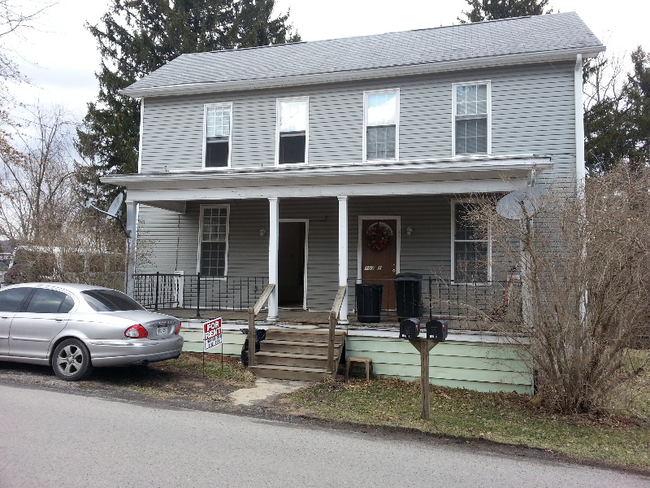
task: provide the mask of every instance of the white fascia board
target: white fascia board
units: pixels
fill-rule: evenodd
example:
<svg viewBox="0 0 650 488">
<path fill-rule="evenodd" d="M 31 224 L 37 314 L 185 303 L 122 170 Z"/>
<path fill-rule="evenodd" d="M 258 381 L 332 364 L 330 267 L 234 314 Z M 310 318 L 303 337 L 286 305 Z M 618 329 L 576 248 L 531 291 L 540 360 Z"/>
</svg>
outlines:
<svg viewBox="0 0 650 488">
<path fill-rule="evenodd" d="M 446 180 L 467 179 L 470 175 L 479 174 L 488 177 L 513 171 L 544 170 L 552 167 L 551 158 L 547 156 L 535 155 L 516 155 L 512 156 L 469 156 L 448 158 L 436 160 L 416 160 L 369 163 L 354 163 L 331 165 L 274 166 L 234 169 L 229 168 L 179 172 L 127 174 L 108 175 L 101 177 L 101 182 L 131 188 L 164 188 L 168 185 L 174 188 L 208 188 L 245 185 L 252 186 L 295 186 L 309 180 L 319 183 L 338 180 L 353 182 L 355 178 L 371 183 L 387 179 L 396 182 L 422 178 Z"/>
<path fill-rule="evenodd" d="M 126 186 L 129 200 L 140 202 L 165 202 L 155 205 L 175 211 L 183 211 L 184 207 L 179 206 L 175 208 L 171 202 L 182 202 L 195 200 L 215 200 L 302 197 L 373 196 L 476 193 L 510 191 L 525 186 L 528 177 L 533 169 L 539 171 L 551 168 L 550 158 L 537 156 L 528 158 L 494 158 L 448 160 L 416 164 L 404 162 L 368 165 L 364 164 L 353 168 L 347 167 L 285 170 L 273 168 L 243 172 L 201 172 L 123 175 L 114 175 L 103 177 L 101 182 Z"/>
<path fill-rule="evenodd" d="M 136 98 L 178 95 L 189 95 L 207 93 L 252 90 L 322 84 L 405 76 L 411 76 L 452 71 L 457 71 L 480 68 L 565 61 L 574 61 L 577 55 L 581 54 L 584 58 L 595 56 L 606 48 L 601 45 L 587 49 L 581 48 L 557 51 L 551 51 L 527 54 L 516 54 L 449 61 L 425 63 L 414 65 L 385 67 L 328 73 L 319 73 L 282 77 L 239 80 L 220 82 L 193 83 L 146 88 L 133 88 L 127 87 L 119 92 L 124 95 Z"/>
<path fill-rule="evenodd" d="M 130 199 L 137 202 L 172 210 L 168 203 L 173 200 L 184 201 L 194 201 L 207 200 L 211 201 L 253 199 L 286 198 L 320 198 L 327 197 L 338 198 L 343 192 L 349 197 L 380 197 L 406 195 L 415 198 L 421 195 L 450 194 L 469 194 L 509 192 L 526 187 L 527 177 L 522 175 L 518 177 L 511 176 L 506 179 L 444 181 L 399 183 L 361 184 L 308 186 L 251 188 L 223 188 L 143 190 L 128 190 Z"/>
</svg>

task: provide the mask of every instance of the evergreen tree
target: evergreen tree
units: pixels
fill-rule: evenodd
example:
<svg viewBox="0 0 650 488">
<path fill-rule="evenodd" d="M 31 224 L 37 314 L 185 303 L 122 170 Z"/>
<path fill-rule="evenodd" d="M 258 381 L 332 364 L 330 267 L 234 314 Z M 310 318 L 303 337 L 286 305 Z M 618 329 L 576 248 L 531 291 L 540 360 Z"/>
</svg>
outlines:
<svg viewBox="0 0 650 488">
<path fill-rule="evenodd" d="M 636 167 L 646 166 L 650 161 L 650 53 L 646 53 L 640 46 L 630 55 L 633 65 L 633 71 L 628 77 L 624 92 L 629 113 L 629 117 L 632 121 L 630 133 L 634 146 L 629 158 L 631 163 Z"/>
<path fill-rule="evenodd" d="M 474 22 L 532 15 L 539 15 L 547 13 L 552 13 L 552 9 L 544 11 L 550 0 L 465 0 L 467 4 L 472 8 L 468 11 L 461 12 L 466 16 L 466 19 L 457 18 L 461 23 Z"/>
<path fill-rule="evenodd" d="M 586 61 L 584 70 L 585 90 L 587 94 L 584 118 L 585 138 L 585 163 L 590 175 L 599 175 L 609 172 L 619 163 L 624 163 L 637 170 L 650 162 L 650 55 L 639 46 L 631 55 L 633 70 L 624 81 L 620 81 L 620 70 L 616 61 L 601 56 Z M 604 75 L 608 69 L 611 75 Z"/>
<path fill-rule="evenodd" d="M 81 155 L 92 162 L 96 172 L 95 179 L 104 174 L 117 173 L 132 173 L 137 171 L 140 113 L 140 102 L 118 92 L 181 54 L 300 41 L 299 35 L 293 33 L 288 14 L 272 17 L 275 0 L 113 0 L 109 10 L 97 25 L 86 26 L 97 41 L 102 60 L 100 70 L 96 73 L 100 87 L 97 101 L 89 103 L 82 127 L 78 129 L 77 149 Z M 95 182 L 89 181 L 87 187 L 92 188 Z"/>
</svg>

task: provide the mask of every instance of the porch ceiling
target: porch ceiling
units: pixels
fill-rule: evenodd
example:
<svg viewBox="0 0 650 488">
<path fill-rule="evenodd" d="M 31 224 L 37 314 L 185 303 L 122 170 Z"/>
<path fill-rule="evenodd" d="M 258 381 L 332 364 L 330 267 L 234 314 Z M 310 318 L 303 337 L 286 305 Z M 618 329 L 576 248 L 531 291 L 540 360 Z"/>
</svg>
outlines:
<svg viewBox="0 0 650 488">
<path fill-rule="evenodd" d="M 524 186 L 532 170 L 539 172 L 552 167 L 551 158 L 547 156 L 527 155 L 501 156 L 451 158 L 443 160 L 380 162 L 338 165 L 299 165 L 265 168 L 223 169 L 196 171 L 102 176 L 102 182 L 126 187 L 128 200 L 183 213 L 186 201 L 266 198 L 406 195 L 481 193 L 509 191 Z"/>
</svg>

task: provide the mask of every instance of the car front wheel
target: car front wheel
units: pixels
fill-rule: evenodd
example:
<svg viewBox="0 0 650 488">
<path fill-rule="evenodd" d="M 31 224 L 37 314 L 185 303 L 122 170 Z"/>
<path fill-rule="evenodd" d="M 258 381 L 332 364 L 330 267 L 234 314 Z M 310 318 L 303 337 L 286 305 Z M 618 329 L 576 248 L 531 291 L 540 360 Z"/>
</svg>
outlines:
<svg viewBox="0 0 650 488">
<path fill-rule="evenodd" d="M 52 363 L 52 367 L 56 375 L 63 380 L 72 381 L 77 381 L 85 378 L 91 373 L 93 368 L 91 363 L 89 351 L 83 342 L 77 339 L 66 339 L 55 348 Z"/>
</svg>

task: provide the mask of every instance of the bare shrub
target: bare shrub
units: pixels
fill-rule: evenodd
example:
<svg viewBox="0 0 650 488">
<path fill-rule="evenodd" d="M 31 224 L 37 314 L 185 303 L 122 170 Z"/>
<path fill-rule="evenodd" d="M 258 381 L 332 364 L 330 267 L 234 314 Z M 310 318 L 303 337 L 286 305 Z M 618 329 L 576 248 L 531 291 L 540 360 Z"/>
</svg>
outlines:
<svg viewBox="0 0 650 488">
<path fill-rule="evenodd" d="M 634 354 L 633 350 L 647 333 L 650 291 L 650 241 L 650 171 L 645 169 L 634 172 L 622 166 L 609 174 L 586 181 L 585 199 L 575 198 L 575 191 L 555 188 L 544 199 L 533 199 L 521 220 L 508 220 L 495 212 L 495 201 L 482 205 L 470 217 L 492 240 L 496 255 L 506 263 L 516 263 L 522 279 L 522 315 L 511 321 L 505 333 L 523 345 L 536 374 L 538 387 L 535 399 L 541 406 L 561 412 L 594 412 L 604 408 L 621 383 L 641 373 L 647 355 Z"/>
</svg>

